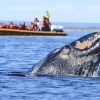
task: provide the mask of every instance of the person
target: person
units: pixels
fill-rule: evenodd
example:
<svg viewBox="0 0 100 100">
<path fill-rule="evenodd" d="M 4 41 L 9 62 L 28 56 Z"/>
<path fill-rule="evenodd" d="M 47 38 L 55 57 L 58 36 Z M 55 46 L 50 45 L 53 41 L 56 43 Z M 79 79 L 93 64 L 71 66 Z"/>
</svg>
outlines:
<svg viewBox="0 0 100 100">
<path fill-rule="evenodd" d="M 26 26 L 25 21 L 22 25 L 22 30 L 25 30 L 26 28 Z"/>
<path fill-rule="evenodd" d="M 47 18 L 46 19 L 44 15 L 42 21 L 41 26 L 41 30 L 44 31 L 50 31 L 50 26 L 51 24 Z"/>
<path fill-rule="evenodd" d="M 3 28 L 3 23 L 0 23 L 0 28 Z"/>
<path fill-rule="evenodd" d="M 0 23 L 0 28 L 6 28 L 6 24 Z"/>
<path fill-rule="evenodd" d="M 12 23 L 14 22 L 9 22 L 9 28 L 12 29 L 16 29 L 16 24 Z"/>
<path fill-rule="evenodd" d="M 39 26 L 39 22 L 38 18 L 35 18 L 33 24 L 33 28 L 35 31 L 39 31 L 40 30 Z"/>
<path fill-rule="evenodd" d="M 50 13 L 47 11 L 46 10 L 45 17 L 45 19 L 46 17 L 49 21 Z"/>
<path fill-rule="evenodd" d="M 22 28 L 22 24 L 21 23 L 17 26 L 20 31 Z"/>
<path fill-rule="evenodd" d="M 43 16 L 41 23 L 41 30 L 44 31 L 45 29 L 46 24 L 45 21 L 45 16 Z"/>
<path fill-rule="evenodd" d="M 33 28 L 33 26 L 34 26 L 32 21 L 30 25 L 26 27 L 27 30 L 31 30 L 32 32 Z"/>
<path fill-rule="evenodd" d="M 51 23 L 50 23 L 49 19 L 45 18 L 45 22 L 46 26 L 45 24 L 46 30 L 46 31 L 50 31 L 51 30 L 50 27 Z"/>
</svg>

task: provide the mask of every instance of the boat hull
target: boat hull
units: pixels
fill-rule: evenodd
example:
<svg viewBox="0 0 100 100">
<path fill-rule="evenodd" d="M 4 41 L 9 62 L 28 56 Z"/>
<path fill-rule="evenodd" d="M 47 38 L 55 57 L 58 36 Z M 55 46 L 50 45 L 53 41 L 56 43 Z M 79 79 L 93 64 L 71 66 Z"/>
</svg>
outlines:
<svg viewBox="0 0 100 100">
<path fill-rule="evenodd" d="M 67 35 L 63 32 L 57 32 L 43 31 L 34 31 L 24 30 L 10 29 L 6 29 L 0 28 L 0 35 Z"/>
</svg>

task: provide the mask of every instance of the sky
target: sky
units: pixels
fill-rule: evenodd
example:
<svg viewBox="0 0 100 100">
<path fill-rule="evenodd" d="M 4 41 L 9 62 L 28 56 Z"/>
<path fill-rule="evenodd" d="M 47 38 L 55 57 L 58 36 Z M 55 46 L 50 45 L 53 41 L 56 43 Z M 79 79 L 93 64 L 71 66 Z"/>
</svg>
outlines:
<svg viewBox="0 0 100 100">
<path fill-rule="evenodd" d="M 0 20 L 7 21 L 33 21 L 35 17 L 39 18 L 39 20 L 42 20 L 42 18 L 45 14 L 46 11 L 49 11 L 50 13 L 50 21 L 53 22 L 70 22 L 87 23 L 100 23 L 100 0 L 0 0 Z"/>
</svg>

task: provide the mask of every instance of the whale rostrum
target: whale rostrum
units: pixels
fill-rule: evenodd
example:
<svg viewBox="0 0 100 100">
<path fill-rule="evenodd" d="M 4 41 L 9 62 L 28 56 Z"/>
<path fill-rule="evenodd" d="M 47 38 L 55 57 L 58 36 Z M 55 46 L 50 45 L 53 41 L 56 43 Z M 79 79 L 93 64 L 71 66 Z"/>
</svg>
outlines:
<svg viewBox="0 0 100 100">
<path fill-rule="evenodd" d="M 82 37 L 79 39 L 60 48 L 58 48 L 49 53 L 45 58 L 40 61 L 35 65 L 28 70 L 26 75 L 34 76 L 37 75 L 46 75 L 63 76 L 71 76 L 69 75 L 78 76 L 92 76 L 94 73 L 99 71 L 100 63 L 100 32 L 94 32 Z"/>
</svg>

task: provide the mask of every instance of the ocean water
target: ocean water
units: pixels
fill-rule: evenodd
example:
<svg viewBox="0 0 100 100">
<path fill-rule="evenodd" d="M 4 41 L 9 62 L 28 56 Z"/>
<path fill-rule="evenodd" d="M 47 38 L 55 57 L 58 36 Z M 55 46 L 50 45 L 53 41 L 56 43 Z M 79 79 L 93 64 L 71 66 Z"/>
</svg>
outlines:
<svg viewBox="0 0 100 100">
<path fill-rule="evenodd" d="M 62 46 L 71 42 L 89 33 L 79 32 L 70 32 L 69 31 L 68 36 L 0 36 L 0 100 L 100 100 L 100 78 L 93 78 L 73 77 L 51 77 L 47 76 L 35 77 L 30 77 L 12 76 L 8 76 L 8 73 L 11 72 L 20 72 L 25 73 L 26 71 L 40 60 L 43 58 L 50 52 L 56 48 L 62 47 Z"/>
</svg>

